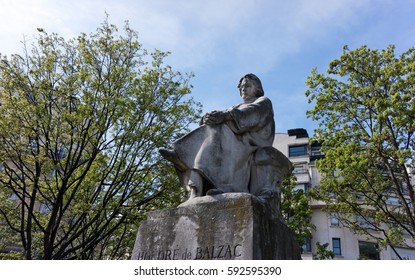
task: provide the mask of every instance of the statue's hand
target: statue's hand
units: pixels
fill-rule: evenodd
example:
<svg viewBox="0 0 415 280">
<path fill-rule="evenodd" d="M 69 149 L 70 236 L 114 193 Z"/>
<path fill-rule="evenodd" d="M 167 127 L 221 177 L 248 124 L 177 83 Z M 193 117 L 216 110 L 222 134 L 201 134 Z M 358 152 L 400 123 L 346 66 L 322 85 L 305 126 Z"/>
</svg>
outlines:
<svg viewBox="0 0 415 280">
<path fill-rule="evenodd" d="M 213 112 L 206 113 L 202 119 L 201 122 L 203 124 L 211 125 L 220 124 L 226 121 L 231 119 L 230 114 L 229 112 L 225 111 L 211 111 Z"/>
</svg>

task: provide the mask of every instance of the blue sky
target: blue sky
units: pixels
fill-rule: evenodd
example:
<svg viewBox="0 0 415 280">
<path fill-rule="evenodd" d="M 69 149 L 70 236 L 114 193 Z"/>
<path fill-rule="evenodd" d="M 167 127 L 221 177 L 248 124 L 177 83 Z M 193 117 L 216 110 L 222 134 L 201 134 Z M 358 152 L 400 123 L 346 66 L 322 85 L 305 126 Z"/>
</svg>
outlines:
<svg viewBox="0 0 415 280">
<path fill-rule="evenodd" d="M 340 56 L 344 45 L 352 49 L 365 45 L 373 49 L 383 49 L 394 43 L 398 54 L 415 45 L 415 0 L 223 0 L 70 0 L 0 0 L 0 52 L 4 55 L 21 52 L 23 36 L 29 41 L 34 40 L 36 28 L 41 27 L 48 32 L 55 32 L 68 39 L 77 36 L 80 32 L 91 33 L 104 21 L 106 11 L 109 15 L 109 21 L 121 28 L 127 19 L 132 28 L 139 32 L 142 46 L 150 51 L 155 48 L 172 53 L 167 61 L 175 70 L 194 73 L 192 96 L 202 103 L 204 112 L 219 109 L 225 109 L 241 101 L 236 85 L 242 75 L 254 72 L 261 80 L 266 94 L 273 102 L 277 132 L 284 132 L 292 128 L 305 127 L 311 135 L 317 124 L 306 118 L 305 111 L 311 108 L 304 94 L 306 90 L 305 81 L 313 68 L 317 67 L 320 72 L 326 71 L 329 62 Z"/>
</svg>

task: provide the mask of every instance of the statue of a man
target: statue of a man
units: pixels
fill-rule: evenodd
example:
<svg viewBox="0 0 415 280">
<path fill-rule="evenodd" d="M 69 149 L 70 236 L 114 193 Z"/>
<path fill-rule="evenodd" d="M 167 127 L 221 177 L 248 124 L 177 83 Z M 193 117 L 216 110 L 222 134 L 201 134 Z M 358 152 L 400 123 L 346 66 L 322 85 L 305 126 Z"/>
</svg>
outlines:
<svg viewBox="0 0 415 280">
<path fill-rule="evenodd" d="M 209 112 L 201 119 L 199 127 L 172 144 L 170 149 L 161 148 L 160 153 L 168 160 L 174 163 L 180 180 L 183 186 L 191 192 L 190 199 L 199 196 L 218 194 L 226 192 L 242 192 L 255 194 L 258 190 L 258 186 L 254 186 L 251 179 L 253 171 L 256 166 L 254 157 L 257 150 L 263 148 L 272 146 L 275 132 L 274 115 L 271 101 L 265 96 L 261 83 L 258 77 L 253 74 L 247 74 L 240 79 L 238 86 L 243 102 L 226 110 Z"/>
</svg>

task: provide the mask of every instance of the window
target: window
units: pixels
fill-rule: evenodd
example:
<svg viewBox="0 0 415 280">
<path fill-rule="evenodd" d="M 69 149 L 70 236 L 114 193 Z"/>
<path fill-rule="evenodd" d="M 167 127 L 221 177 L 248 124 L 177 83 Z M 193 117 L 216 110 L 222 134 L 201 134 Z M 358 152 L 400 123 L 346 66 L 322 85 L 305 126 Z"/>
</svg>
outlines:
<svg viewBox="0 0 415 280">
<path fill-rule="evenodd" d="M 311 156 L 318 156 L 322 155 L 321 148 L 321 146 L 317 146 L 313 145 L 315 146 L 311 146 Z"/>
<path fill-rule="evenodd" d="M 311 185 L 309 183 L 305 183 L 303 184 L 299 184 L 295 185 L 294 189 L 295 191 L 302 190 L 304 194 L 306 194 L 307 196 L 307 194 L 311 188 Z"/>
<path fill-rule="evenodd" d="M 290 157 L 295 156 L 307 155 L 308 153 L 307 149 L 307 145 L 301 145 L 297 146 L 290 146 L 289 149 L 289 155 Z"/>
<path fill-rule="evenodd" d="M 336 256 L 341 256 L 341 242 L 340 238 L 332 238 L 332 243 L 333 251 Z"/>
<path fill-rule="evenodd" d="M 339 226 L 340 224 L 339 225 L 338 213 L 332 212 L 330 214 L 330 222 L 331 226 Z"/>
<path fill-rule="evenodd" d="M 377 244 L 373 243 L 359 241 L 359 259 L 368 260 L 380 260 L 380 256 L 378 251 L 378 247 Z"/>
<path fill-rule="evenodd" d="M 366 216 L 367 217 L 357 216 L 356 219 L 356 221 L 358 225 L 361 229 L 372 230 L 377 230 L 375 221 L 374 217 Z"/>
<path fill-rule="evenodd" d="M 321 146 L 317 144 L 312 144 L 310 147 L 310 160 L 312 161 L 317 159 L 324 158 L 324 155 L 321 150 Z"/>
<path fill-rule="evenodd" d="M 309 194 L 308 193 L 311 188 L 311 184 L 310 183 L 306 183 L 305 186 L 305 194 Z"/>
<path fill-rule="evenodd" d="M 294 164 L 293 174 L 294 173 L 303 173 L 307 172 L 307 164 L 305 163 L 298 163 Z"/>
<path fill-rule="evenodd" d="M 302 247 L 303 251 L 303 252 L 308 253 L 312 252 L 311 251 L 311 239 L 306 238 Z"/>
</svg>

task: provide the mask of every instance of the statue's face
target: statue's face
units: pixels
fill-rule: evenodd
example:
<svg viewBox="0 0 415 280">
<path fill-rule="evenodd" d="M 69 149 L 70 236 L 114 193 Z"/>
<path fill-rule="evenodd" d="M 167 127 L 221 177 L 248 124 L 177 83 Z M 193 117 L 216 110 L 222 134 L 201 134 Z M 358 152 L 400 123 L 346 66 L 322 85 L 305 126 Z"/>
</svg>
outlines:
<svg viewBox="0 0 415 280">
<path fill-rule="evenodd" d="M 242 97 L 244 101 L 246 101 L 256 97 L 256 92 L 257 90 L 255 85 L 250 79 L 246 78 L 244 78 L 241 83 L 240 86 L 240 92 Z"/>
</svg>

